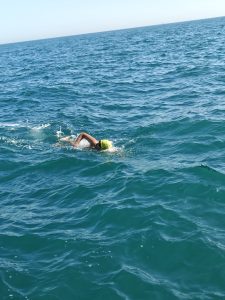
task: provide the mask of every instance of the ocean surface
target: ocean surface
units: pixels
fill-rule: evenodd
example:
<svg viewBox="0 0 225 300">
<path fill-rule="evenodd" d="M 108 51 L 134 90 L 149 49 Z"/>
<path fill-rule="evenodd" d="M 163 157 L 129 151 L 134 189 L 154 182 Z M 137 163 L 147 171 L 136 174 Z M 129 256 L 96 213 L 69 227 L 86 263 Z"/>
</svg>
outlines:
<svg viewBox="0 0 225 300">
<path fill-rule="evenodd" d="M 31 300 L 117 299 L 132 300 L 152 299 L 157 300 L 190 299 L 202 300 L 225 299 L 225 18 L 213 19 L 45 40 L 4 45 L 0 45 L 0 299 Z M 83 130 L 99 139 L 104 138 L 112 140 L 117 149 L 116 153 L 99 152 L 85 148 L 77 149 L 58 142 L 59 136 L 76 135 Z"/>
</svg>

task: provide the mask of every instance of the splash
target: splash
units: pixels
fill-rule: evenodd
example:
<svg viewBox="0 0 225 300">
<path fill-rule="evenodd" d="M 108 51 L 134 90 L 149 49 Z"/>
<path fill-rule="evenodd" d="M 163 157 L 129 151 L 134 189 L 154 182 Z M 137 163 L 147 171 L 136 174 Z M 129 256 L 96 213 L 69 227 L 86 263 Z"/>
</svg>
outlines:
<svg viewBox="0 0 225 300">
<path fill-rule="evenodd" d="M 12 128 L 16 127 L 20 127 L 22 126 L 18 123 L 14 123 L 0 122 L 0 128 L 4 128 L 6 127 L 10 128 L 9 127 L 11 128 L 14 127 Z"/>
<path fill-rule="evenodd" d="M 46 124 L 42 124 L 37 126 L 31 127 L 32 130 L 37 131 L 50 127 L 50 124 L 48 123 Z"/>
<path fill-rule="evenodd" d="M 56 135 L 59 139 L 60 138 L 63 136 L 63 133 L 61 129 L 61 125 L 60 128 L 57 132 L 56 130 Z"/>
</svg>

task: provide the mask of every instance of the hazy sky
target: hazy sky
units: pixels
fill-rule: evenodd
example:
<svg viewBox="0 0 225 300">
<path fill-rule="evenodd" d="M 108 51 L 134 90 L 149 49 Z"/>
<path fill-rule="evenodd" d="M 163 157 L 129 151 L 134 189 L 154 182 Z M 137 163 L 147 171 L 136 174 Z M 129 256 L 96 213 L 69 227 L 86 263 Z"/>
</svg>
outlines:
<svg viewBox="0 0 225 300">
<path fill-rule="evenodd" d="M 225 16 L 225 0 L 0 0 L 0 44 L 4 43 L 53 37 L 109 30 L 142 26 L 180 21 L 206 18 L 220 16 Z"/>
</svg>

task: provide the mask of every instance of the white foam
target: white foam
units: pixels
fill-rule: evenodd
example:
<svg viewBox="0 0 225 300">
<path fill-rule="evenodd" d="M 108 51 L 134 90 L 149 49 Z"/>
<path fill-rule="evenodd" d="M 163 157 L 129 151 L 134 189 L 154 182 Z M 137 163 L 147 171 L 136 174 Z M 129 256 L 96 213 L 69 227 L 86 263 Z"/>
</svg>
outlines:
<svg viewBox="0 0 225 300">
<path fill-rule="evenodd" d="M 113 153 L 117 151 L 117 148 L 116 147 L 112 147 L 104 150 L 101 151 Z"/>
<path fill-rule="evenodd" d="M 79 144 L 79 148 L 85 148 L 90 147 L 90 143 L 85 139 L 82 139 L 80 143 Z"/>
<path fill-rule="evenodd" d="M 32 146 L 29 144 L 26 143 L 28 142 L 22 139 L 10 138 L 2 136 L 0 138 L 0 141 L 2 141 L 7 144 L 10 145 L 17 146 L 15 147 L 23 148 L 32 149 Z"/>
<path fill-rule="evenodd" d="M 63 133 L 61 129 L 61 125 L 59 131 L 56 131 L 56 135 L 58 138 L 62 137 Z"/>
<path fill-rule="evenodd" d="M 32 127 L 31 129 L 36 131 L 44 129 L 50 126 L 50 124 L 48 123 L 46 124 L 40 124 L 42 125 Z"/>
<path fill-rule="evenodd" d="M 12 128 L 17 127 L 21 127 L 21 125 L 17 123 L 10 123 L 0 122 L 0 127 L 4 128 L 7 127 L 14 127 Z"/>
</svg>

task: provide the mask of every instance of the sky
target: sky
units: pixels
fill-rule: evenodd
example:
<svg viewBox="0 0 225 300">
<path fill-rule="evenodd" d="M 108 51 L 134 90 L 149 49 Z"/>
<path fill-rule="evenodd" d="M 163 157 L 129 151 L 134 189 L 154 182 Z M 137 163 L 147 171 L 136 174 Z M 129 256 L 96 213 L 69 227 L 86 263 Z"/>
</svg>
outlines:
<svg viewBox="0 0 225 300">
<path fill-rule="evenodd" d="M 183 21 L 208 18 L 221 16 L 225 16 L 225 0 L 0 0 L 0 44 L 22 41 L 26 41 L 40 39 L 63 36 L 120 29 L 137 27 Z"/>
</svg>

